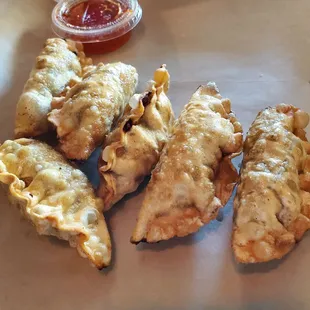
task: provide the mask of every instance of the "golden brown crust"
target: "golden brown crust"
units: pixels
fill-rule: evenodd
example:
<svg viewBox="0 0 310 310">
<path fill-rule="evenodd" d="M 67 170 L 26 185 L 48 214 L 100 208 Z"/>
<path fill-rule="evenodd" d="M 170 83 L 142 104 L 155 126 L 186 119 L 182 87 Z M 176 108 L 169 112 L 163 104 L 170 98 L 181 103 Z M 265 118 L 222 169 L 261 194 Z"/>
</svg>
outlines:
<svg viewBox="0 0 310 310">
<path fill-rule="evenodd" d="M 60 143 L 60 148 L 68 159 L 86 160 L 94 150 L 98 146 L 102 143 L 106 135 L 111 129 L 114 123 L 123 114 L 125 106 L 134 92 L 136 87 L 138 77 L 135 67 L 121 63 L 107 64 L 105 65 L 101 63 L 96 66 L 88 67 L 87 72 L 83 77 L 82 81 L 78 83 L 67 92 L 66 97 L 59 101 L 54 101 L 53 105 L 61 108 L 53 110 L 49 115 L 48 119 L 57 129 L 57 133 Z"/>
<path fill-rule="evenodd" d="M 128 105 L 127 112 L 120 122 L 118 127 L 108 136 L 103 146 L 103 151 L 99 161 L 99 170 L 101 177 L 101 181 L 98 193 L 104 200 L 106 211 L 126 194 L 135 191 L 146 175 L 149 175 L 157 162 L 163 147 L 168 138 L 174 118 L 171 104 L 165 93 L 167 92 L 170 78 L 169 74 L 164 65 L 154 72 L 154 80 L 148 90 L 143 95 L 135 95 L 132 99 L 133 108 Z"/>
<path fill-rule="evenodd" d="M 20 139 L 13 141 L 7 140 L 0 147 L 0 183 L 7 185 L 10 202 L 19 206 L 23 215 L 33 223 L 39 234 L 50 235 L 69 241 L 70 245 L 76 247 L 81 256 L 86 257 L 99 269 L 109 265 L 111 258 L 111 243 L 105 220 L 102 214 L 103 204 L 102 200 L 95 197 L 94 192 L 86 177 L 82 172 L 71 165 L 58 153 L 44 143 L 30 139 Z"/>
<path fill-rule="evenodd" d="M 232 245 L 236 258 L 239 262 L 248 263 L 264 262 L 274 259 L 279 259 L 292 250 L 296 242 L 301 239 L 305 231 L 309 229 L 309 197 L 310 184 L 307 183 L 308 172 L 306 167 L 310 157 L 305 147 L 307 143 L 304 129 L 310 120 L 307 114 L 293 106 L 282 104 L 274 108 L 268 108 L 260 112 L 250 129 L 244 145 L 244 157 L 240 181 L 234 203 L 235 212 Z"/>
<path fill-rule="evenodd" d="M 82 44 L 77 44 L 70 40 L 66 41 L 58 38 L 53 38 L 47 40 L 43 49 L 40 54 L 36 59 L 35 65 L 25 86 L 16 108 L 15 133 L 15 138 L 28 137 L 33 137 L 47 132 L 49 128 L 47 119 L 47 115 L 51 109 L 51 103 L 54 96 L 60 96 L 67 91 L 67 87 L 72 85 L 78 81 L 82 75 L 83 67 L 90 64 L 91 60 L 85 57 Z"/>
<path fill-rule="evenodd" d="M 159 161 L 152 174 L 151 180 L 147 188 L 146 195 L 130 242 L 137 243 L 141 241 L 154 242 L 171 238 L 175 236 L 183 236 L 197 231 L 200 227 L 216 217 L 219 209 L 228 199 L 232 192 L 234 185 L 237 180 L 237 173 L 231 162 L 231 158 L 241 153 L 242 145 L 242 131 L 241 126 L 231 111 L 229 100 L 221 97 L 215 84 L 210 82 L 208 85 L 199 87 L 173 126 L 172 135 L 164 148 Z"/>
</svg>

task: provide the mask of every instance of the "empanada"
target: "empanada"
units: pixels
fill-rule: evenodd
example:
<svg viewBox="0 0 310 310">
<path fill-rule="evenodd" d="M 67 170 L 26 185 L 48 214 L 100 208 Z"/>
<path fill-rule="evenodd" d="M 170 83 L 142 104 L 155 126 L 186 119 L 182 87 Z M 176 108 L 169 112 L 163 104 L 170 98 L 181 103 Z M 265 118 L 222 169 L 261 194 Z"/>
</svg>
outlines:
<svg viewBox="0 0 310 310">
<path fill-rule="evenodd" d="M 244 145 L 244 156 L 240 181 L 234 203 L 234 221 L 232 245 L 237 261 L 244 263 L 264 262 L 280 258 L 290 251 L 297 241 L 301 239 L 304 233 L 310 227 L 310 148 L 306 138 L 304 129 L 309 122 L 309 116 L 304 112 L 290 105 L 281 104 L 274 108 L 268 108 L 259 113 L 256 119 L 251 126 Z"/>
<path fill-rule="evenodd" d="M 239 154 L 242 147 L 242 129 L 231 110 L 230 101 L 221 97 L 215 83 L 211 82 L 204 86 L 200 86 L 184 109 L 181 115 L 172 128 L 172 135 L 165 146 L 159 160 L 152 174 L 151 181 L 147 187 L 146 194 L 131 241 L 136 244 L 141 241 L 154 242 L 169 239 L 175 236 L 184 236 L 194 232 L 217 216 L 219 208 L 225 205 L 231 194 L 238 176 L 237 172 L 231 162 L 231 158 Z"/>
<path fill-rule="evenodd" d="M 0 183 L 8 185 L 8 192 L 10 201 L 18 205 L 23 215 L 33 223 L 39 234 L 48 235 L 53 235 L 61 239 L 68 240 L 71 246 L 77 247 L 81 256 L 86 257 L 99 269 L 110 264 L 111 256 L 111 243 L 105 220 L 101 212 L 103 208 L 103 201 L 95 196 L 92 187 L 87 178 L 80 170 L 76 169 L 65 160 L 63 156 L 44 143 L 35 140 L 22 138 L 14 141 L 7 140 L 0 147 Z"/>
<path fill-rule="evenodd" d="M 105 201 L 105 211 L 118 201 L 126 194 L 135 191 L 146 175 L 149 175 L 157 162 L 163 147 L 167 140 L 174 118 L 171 104 L 166 95 L 169 86 L 170 78 L 169 74 L 164 65 L 154 72 L 154 80 L 147 91 L 141 95 L 135 95 L 132 99 L 131 105 L 136 105 L 132 107 L 128 105 L 128 110 L 119 125 L 107 138 L 104 144 L 102 155 L 99 160 L 99 170 L 101 177 L 101 183 L 99 189 L 99 194 Z"/>
<path fill-rule="evenodd" d="M 86 58 L 84 53 L 82 44 L 77 44 L 71 41 L 66 41 L 59 38 L 53 38 L 46 41 L 45 46 L 36 60 L 36 63 L 25 86 L 22 94 L 17 104 L 15 126 L 15 138 L 26 137 L 33 137 L 47 132 L 49 128 L 47 119 L 47 115 L 51 109 L 51 103 L 54 96 L 58 96 L 65 91 L 66 87 L 77 81 L 82 75 L 83 67 L 91 63 L 91 60 Z"/>
<path fill-rule="evenodd" d="M 58 136 L 60 140 L 60 147 L 68 159 L 86 160 L 97 146 L 102 143 L 106 135 L 111 129 L 113 125 L 123 113 L 124 109 L 130 98 L 134 93 L 137 83 L 138 77 L 136 69 L 132 66 L 121 63 L 105 64 L 101 63 L 84 75 L 83 80 L 68 91 L 61 109 L 56 109 L 51 112 L 48 119 L 56 126 Z"/>
</svg>

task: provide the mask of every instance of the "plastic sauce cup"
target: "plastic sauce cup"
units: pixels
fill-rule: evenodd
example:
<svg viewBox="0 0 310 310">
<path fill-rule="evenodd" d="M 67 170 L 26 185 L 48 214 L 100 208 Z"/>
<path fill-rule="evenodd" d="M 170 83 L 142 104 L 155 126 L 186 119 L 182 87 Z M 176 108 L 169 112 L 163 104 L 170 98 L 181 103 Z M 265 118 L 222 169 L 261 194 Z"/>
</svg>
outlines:
<svg viewBox="0 0 310 310">
<path fill-rule="evenodd" d="M 142 16 L 142 10 L 137 0 L 61 0 L 55 7 L 52 13 L 52 30 L 60 37 L 84 43 L 84 49 L 87 54 L 100 54 L 115 51 L 123 45 L 130 39 L 132 30 L 139 22 Z"/>
</svg>

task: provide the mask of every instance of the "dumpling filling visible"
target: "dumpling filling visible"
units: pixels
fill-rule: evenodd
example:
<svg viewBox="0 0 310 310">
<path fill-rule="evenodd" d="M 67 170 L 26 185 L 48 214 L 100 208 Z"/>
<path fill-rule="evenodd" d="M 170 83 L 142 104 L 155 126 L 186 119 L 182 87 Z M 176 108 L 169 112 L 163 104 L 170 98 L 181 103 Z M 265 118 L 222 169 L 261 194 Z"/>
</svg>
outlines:
<svg viewBox="0 0 310 310">
<path fill-rule="evenodd" d="M 159 159 L 160 154 L 168 138 L 174 118 L 171 104 L 166 95 L 169 87 L 170 77 L 164 65 L 155 71 L 154 80 L 151 84 L 150 88 L 142 95 L 136 95 L 131 99 L 133 106 L 127 105 L 128 110 L 116 129 L 108 136 L 104 144 L 101 158 L 99 160 L 99 171 L 101 175 L 101 182 L 99 190 L 99 195 L 104 199 L 106 211 L 126 194 L 135 191 L 146 175 L 149 175 Z"/>
</svg>

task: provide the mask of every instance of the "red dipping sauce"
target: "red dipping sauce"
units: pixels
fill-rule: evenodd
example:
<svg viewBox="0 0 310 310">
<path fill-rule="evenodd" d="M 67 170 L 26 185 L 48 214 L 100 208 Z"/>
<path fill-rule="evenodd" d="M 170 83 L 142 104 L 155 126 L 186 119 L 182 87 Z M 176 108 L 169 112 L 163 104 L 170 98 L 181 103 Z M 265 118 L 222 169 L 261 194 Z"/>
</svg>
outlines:
<svg viewBox="0 0 310 310">
<path fill-rule="evenodd" d="M 68 24 L 73 26 L 84 27 L 101 27 L 106 25 L 116 20 L 124 14 L 128 9 L 128 5 L 117 1 L 109 0 L 88 0 L 76 4 L 64 11 L 62 16 L 64 21 Z"/>
<path fill-rule="evenodd" d="M 115 50 L 122 46 L 130 39 L 132 29 L 137 25 L 141 18 L 142 14 L 141 8 L 136 0 L 67 0 L 59 3 L 52 12 L 53 28 L 54 32 L 61 37 L 72 39 L 84 43 L 85 52 L 89 54 L 94 54 L 110 52 Z"/>
</svg>

